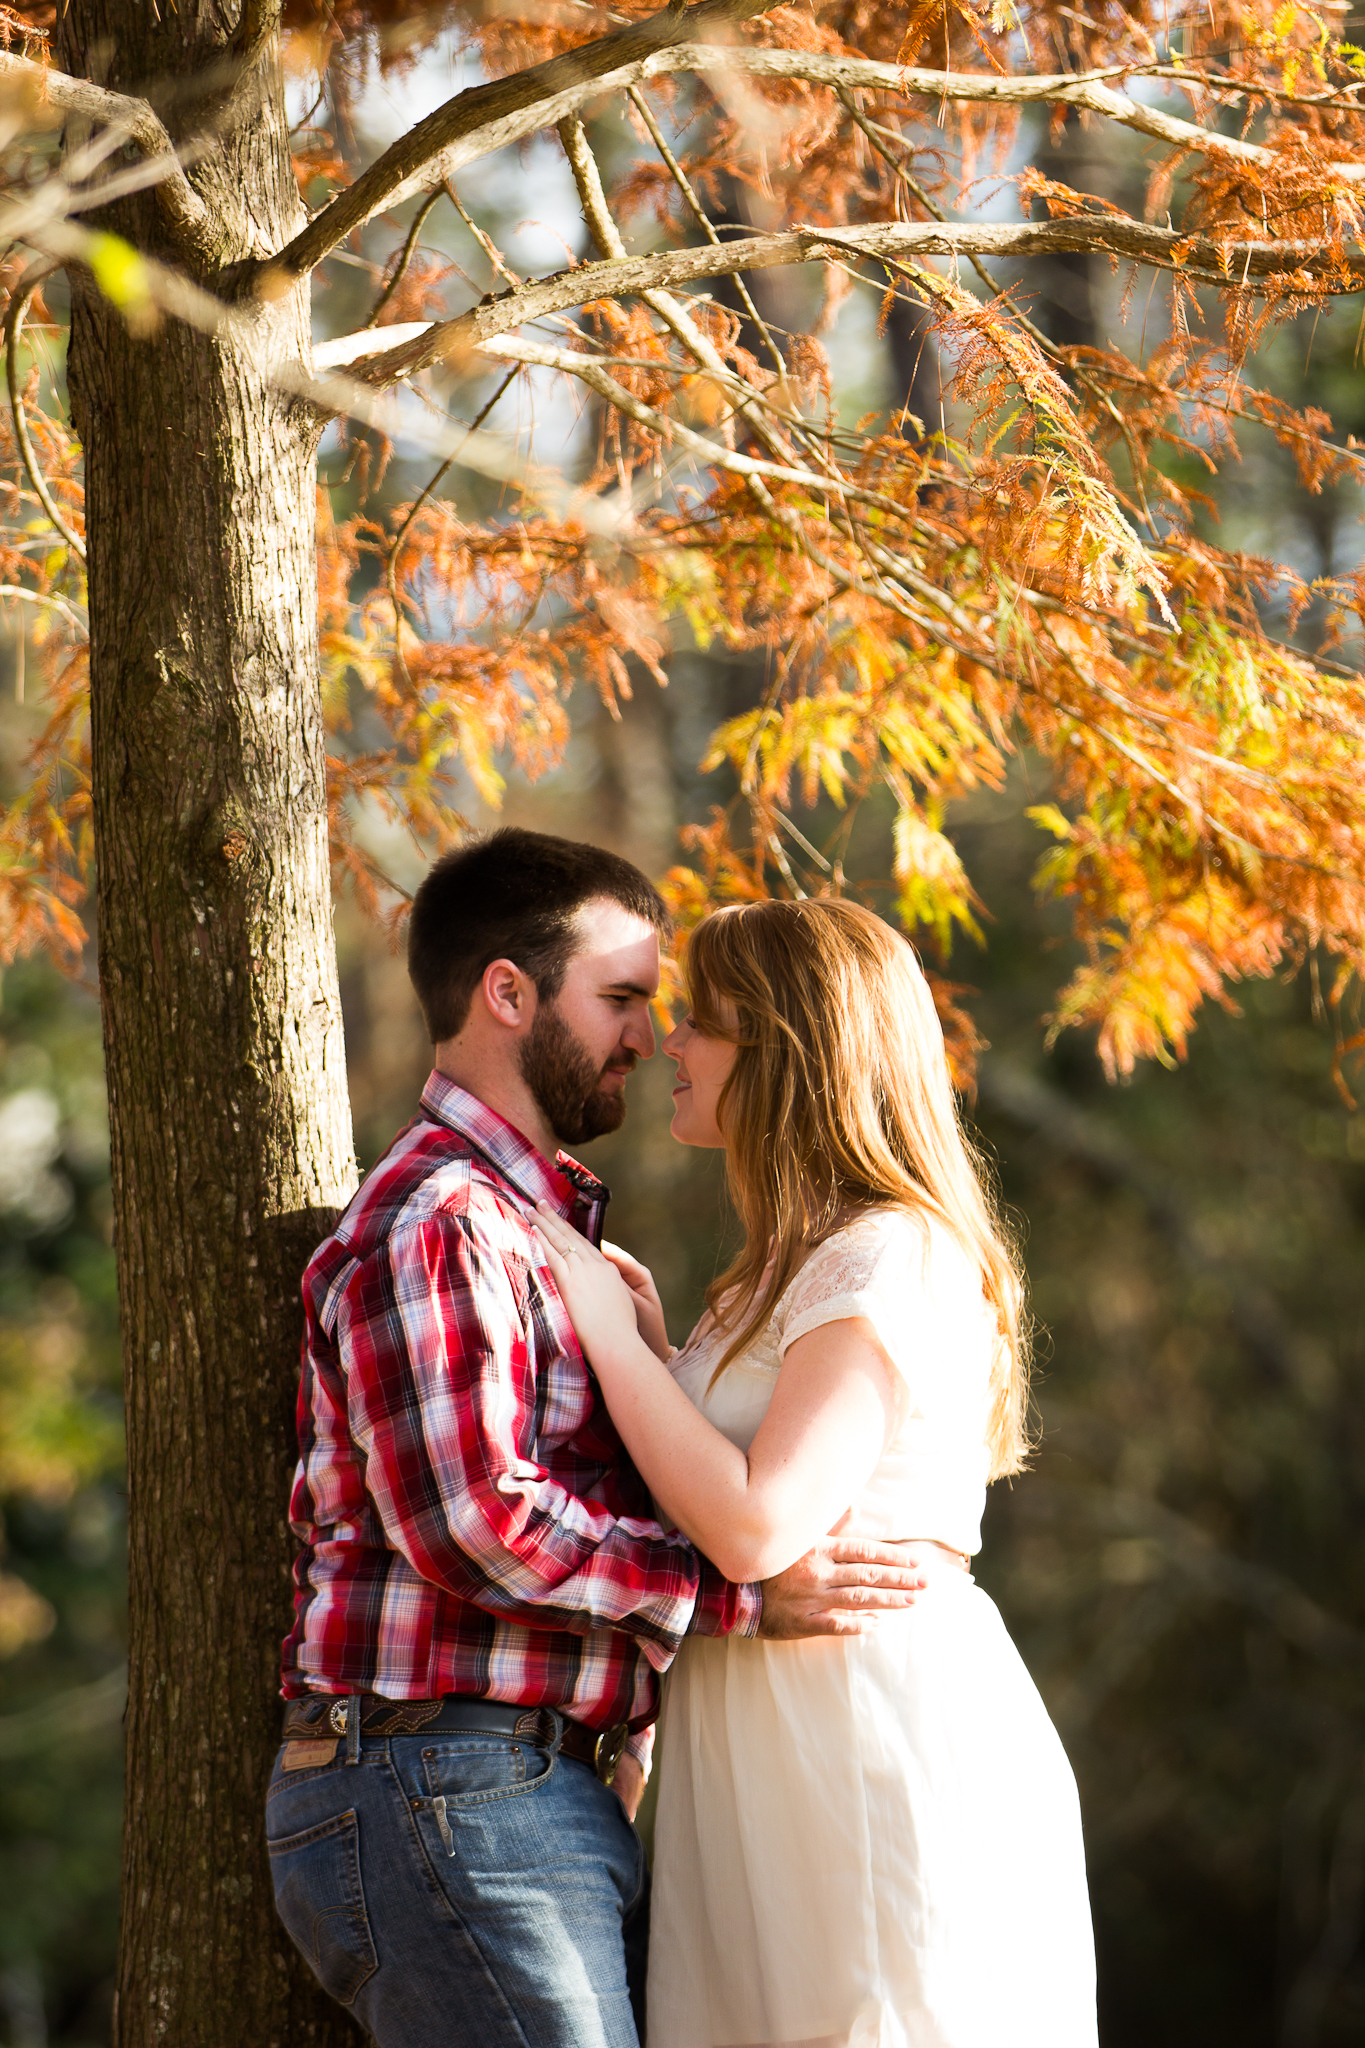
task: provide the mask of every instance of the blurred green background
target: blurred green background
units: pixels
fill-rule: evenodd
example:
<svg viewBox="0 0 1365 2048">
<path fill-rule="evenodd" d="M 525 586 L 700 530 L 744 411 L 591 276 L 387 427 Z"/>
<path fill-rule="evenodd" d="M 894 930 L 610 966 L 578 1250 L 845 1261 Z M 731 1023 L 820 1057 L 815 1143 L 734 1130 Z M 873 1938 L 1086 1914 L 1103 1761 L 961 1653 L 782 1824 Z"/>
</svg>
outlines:
<svg viewBox="0 0 1365 2048">
<path fill-rule="evenodd" d="M 1309 962 L 1297 973 L 1238 991 L 1240 1014 L 1208 1013 L 1185 1064 L 1110 1088 L 1081 1037 L 1046 1050 L 1042 1020 L 1072 961 L 1064 918 L 1030 888 L 1041 843 L 1022 811 L 1048 793 L 1023 759 L 1004 792 L 973 798 L 948 821 L 989 909 L 988 946 L 950 961 L 988 1042 L 972 1116 L 1023 1233 L 1039 1338 L 1042 1448 L 1031 1473 L 993 1494 L 979 1576 L 998 1601 L 1061 1729 L 1081 1782 L 1099 1941 L 1103 2048 L 1347 2048 L 1365 2035 L 1365 1111 L 1348 1107 L 1332 1081 L 1333 1029 Z M 117 1907 L 123 1635 L 119 1380 L 95 961 L 73 982 L 35 961 L 6 970 L 0 990 L 0 2031 L 15 2048 L 92 2048 L 107 2041 Z M 752 703 L 765 678 L 761 660 L 679 649 L 665 694 L 644 678 L 618 721 L 580 690 L 569 758 L 534 790 L 513 782 L 503 816 L 613 845 L 657 874 L 678 857 L 677 830 L 732 792 L 696 767 L 713 724 Z M 633 1080 L 628 1126 L 588 1155 L 616 1192 L 613 1232 L 655 1268 L 677 1337 L 697 1312 L 726 1232 L 718 1159 L 676 1148 L 667 1135 L 669 1072 L 659 1059 Z M 336 913 L 358 1157 L 367 1166 L 414 1109 L 427 1054 L 400 961 L 385 934 L 342 900 Z M 1355 493 L 1303 494 L 1281 452 L 1249 429 L 1242 463 L 1217 484 L 1223 539 L 1281 555 L 1313 574 L 1352 568 L 1360 554 Z M 854 415 L 900 403 L 912 379 L 922 411 L 938 408 L 937 374 L 921 338 L 854 298 L 829 341 L 842 405 Z M 491 167 L 474 204 L 526 267 L 582 236 L 556 154 L 540 145 Z M 1269 341 L 1261 363 L 1285 395 L 1331 405 L 1341 434 L 1365 429 L 1365 396 L 1354 354 L 1359 305 Z M 436 52 L 403 87 L 339 72 L 321 114 L 363 155 L 451 90 L 452 57 Z M 1027 280 L 1034 314 L 1060 339 L 1102 339 L 1120 319 L 1119 280 L 1070 258 Z M 1071 128 L 1027 145 L 1111 197 L 1133 189 L 1142 167 L 1124 146 L 1073 169 L 1098 140 Z M 328 332 L 358 325 L 395 236 L 376 227 L 365 263 L 335 269 L 322 305 Z M 880 902 L 888 823 L 870 805 L 858 824 L 848 870 Z M 30 701 L 0 705 L 0 776 L 12 788 L 38 711 Z M 441 208 L 423 233 L 435 267 L 454 258 L 484 284 L 468 233 Z M 336 445 L 323 458 L 339 517 L 360 508 L 365 467 Z M 409 501 L 428 471 L 400 448 L 367 509 Z M 423 856 L 367 819 L 368 843 L 401 883 L 420 875 Z M 584 438 L 549 400 L 536 454 L 582 460 Z M 768 279 L 768 314 L 795 327 L 807 316 L 807 282 Z M 456 470 L 443 487 L 476 512 L 490 507 L 489 487 Z M 461 388 L 451 402 L 469 418 L 485 393 Z M 357 692 L 355 745 L 365 745 L 365 705 Z"/>
</svg>

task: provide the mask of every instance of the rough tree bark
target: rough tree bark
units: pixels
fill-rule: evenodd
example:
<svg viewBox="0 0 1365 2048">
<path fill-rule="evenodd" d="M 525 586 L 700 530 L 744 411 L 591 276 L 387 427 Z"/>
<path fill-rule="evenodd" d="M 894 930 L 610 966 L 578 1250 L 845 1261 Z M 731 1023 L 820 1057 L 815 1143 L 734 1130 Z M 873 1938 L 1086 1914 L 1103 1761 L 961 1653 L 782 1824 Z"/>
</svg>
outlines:
<svg viewBox="0 0 1365 2048">
<path fill-rule="evenodd" d="M 354 2041 L 354 2027 L 313 1985 L 273 1917 L 262 1808 L 276 1737 L 277 1645 L 288 1619 L 286 1500 L 291 1465 L 299 1271 L 354 1179 L 330 906 L 317 660 L 314 532 L 316 421 L 268 388 L 266 361 L 308 351 L 307 284 L 275 303 L 248 340 L 211 341 L 174 322 L 138 338 L 76 272 L 69 371 L 87 475 L 99 942 L 129 1433 L 131 1649 L 123 1931 L 115 2031 L 120 2048 Z M 211 210 L 219 246 L 197 274 L 215 290 L 226 267 L 276 250 L 304 220 L 288 159 L 282 88 L 262 8 L 202 0 L 73 0 L 60 14 L 63 65 L 118 90 L 155 91 L 173 133 L 202 126 L 206 111 L 193 83 L 215 65 L 221 112 L 225 64 L 249 52 L 223 148 L 190 173 Z M 102 223 L 170 262 L 185 264 L 151 196 L 114 206 Z"/>
</svg>

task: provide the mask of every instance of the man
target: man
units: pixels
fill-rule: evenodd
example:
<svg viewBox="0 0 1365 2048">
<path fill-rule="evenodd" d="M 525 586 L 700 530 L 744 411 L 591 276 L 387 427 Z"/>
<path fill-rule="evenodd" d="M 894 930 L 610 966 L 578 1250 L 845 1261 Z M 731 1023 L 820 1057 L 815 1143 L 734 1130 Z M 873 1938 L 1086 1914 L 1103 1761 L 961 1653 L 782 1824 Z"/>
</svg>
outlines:
<svg viewBox="0 0 1365 2048">
<path fill-rule="evenodd" d="M 597 1243 L 608 1193 L 563 1150 L 620 1126 L 628 1072 L 655 1049 L 650 1014 L 669 917 L 655 890 L 633 866 L 598 848 L 508 829 L 436 863 L 413 902 L 408 965 L 435 1051 L 419 1117 L 395 1139 L 309 1267 L 293 1525 L 300 1538 L 295 1625 L 284 1646 L 285 1737 L 271 1782 L 267 1819 L 279 1912 L 321 1981 L 388 2048 L 637 2048 L 647 1873 L 632 1822 L 644 1784 L 662 1674 L 688 1631 L 792 1637 L 857 1630 L 866 1608 L 907 1604 L 921 1580 L 902 1552 L 830 1542 L 763 1587 L 730 1584 L 680 1536 L 664 1534 L 612 1426 L 532 1233 L 539 1199 Z"/>
</svg>

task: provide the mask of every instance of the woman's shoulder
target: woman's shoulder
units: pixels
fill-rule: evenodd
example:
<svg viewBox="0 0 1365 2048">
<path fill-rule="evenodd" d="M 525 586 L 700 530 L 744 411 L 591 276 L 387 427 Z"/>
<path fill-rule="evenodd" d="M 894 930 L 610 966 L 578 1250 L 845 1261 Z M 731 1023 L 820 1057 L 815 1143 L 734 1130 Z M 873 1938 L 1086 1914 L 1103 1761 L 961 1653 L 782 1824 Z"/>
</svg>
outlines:
<svg viewBox="0 0 1365 2048">
<path fill-rule="evenodd" d="M 798 1313 L 812 1302 L 833 1295 L 860 1294 L 873 1285 L 879 1275 L 903 1270 L 912 1262 L 922 1265 L 929 1245 L 924 1222 L 912 1212 L 889 1208 L 868 1208 L 849 1218 L 817 1243 L 807 1255 L 785 1291 L 782 1305 Z"/>
<path fill-rule="evenodd" d="M 942 1227 L 924 1211 L 888 1206 L 863 1208 L 822 1239 L 810 1255 L 810 1261 L 848 1259 L 881 1264 L 885 1259 L 922 1261 L 933 1252 L 934 1233 Z"/>
<path fill-rule="evenodd" d="M 843 1292 L 926 1290 L 975 1298 L 981 1294 L 981 1274 L 978 1266 L 945 1223 L 926 1210 L 889 1206 L 862 1210 L 821 1241 L 801 1267 L 787 1292 L 790 1297 L 825 1291 L 833 1282 Z"/>
</svg>

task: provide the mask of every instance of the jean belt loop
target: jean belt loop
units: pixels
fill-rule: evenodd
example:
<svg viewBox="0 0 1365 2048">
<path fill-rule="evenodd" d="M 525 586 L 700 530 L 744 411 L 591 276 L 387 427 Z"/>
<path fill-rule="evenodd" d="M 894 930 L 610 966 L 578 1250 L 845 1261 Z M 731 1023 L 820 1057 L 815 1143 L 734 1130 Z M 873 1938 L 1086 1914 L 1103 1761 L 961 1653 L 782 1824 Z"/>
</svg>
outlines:
<svg viewBox="0 0 1365 2048">
<path fill-rule="evenodd" d="M 551 1709 L 555 1731 L 549 1754 L 557 1759 L 566 1725 L 566 1720 L 563 1714 L 557 1710 Z"/>
<path fill-rule="evenodd" d="M 346 1745 L 345 1762 L 347 1766 L 360 1764 L 361 1756 L 361 1726 L 362 1696 L 355 1692 L 348 1698 L 346 1710 Z"/>
</svg>

